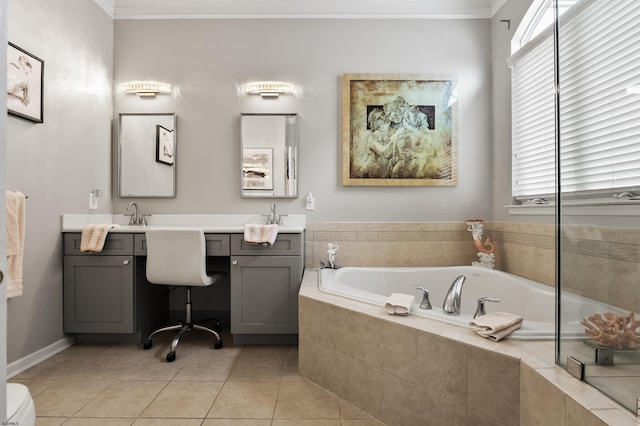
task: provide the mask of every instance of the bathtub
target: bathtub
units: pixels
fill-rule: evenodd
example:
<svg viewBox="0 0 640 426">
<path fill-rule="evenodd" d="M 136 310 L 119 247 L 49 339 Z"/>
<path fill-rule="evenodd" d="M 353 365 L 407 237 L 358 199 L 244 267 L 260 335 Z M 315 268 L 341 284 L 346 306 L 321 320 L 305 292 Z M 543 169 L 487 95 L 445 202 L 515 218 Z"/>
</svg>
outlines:
<svg viewBox="0 0 640 426">
<path fill-rule="evenodd" d="M 319 287 L 321 291 L 349 298 L 383 307 L 388 297 L 394 292 L 415 295 L 415 302 L 411 311 L 412 315 L 424 316 L 439 321 L 468 328 L 477 307 L 477 300 L 481 297 L 496 297 L 501 302 L 485 302 L 486 313 L 497 311 L 510 312 L 523 317 L 523 326 L 508 337 L 513 339 L 532 340 L 542 340 L 553 339 L 555 335 L 555 291 L 553 287 L 508 273 L 475 266 L 455 266 L 453 267 L 345 267 L 337 270 L 321 269 L 319 276 Z M 578 321 L 596 312 L 611 312 L 624 313 L 615 308 L 575 295 L 567 294 L 562 297 L 563 319 L 562 338 L 585 338 L 584 328 Z M 449 315 L 442 310 L 442 304 L 450 285 L 460 275 L 467 277 L 463 285 L 460 315 Z M 411 287 L 418 284 L 429 290 L 432 310 L 423 310 L 419 308 L 422 297 L 422 291 Z"/>
</svg>

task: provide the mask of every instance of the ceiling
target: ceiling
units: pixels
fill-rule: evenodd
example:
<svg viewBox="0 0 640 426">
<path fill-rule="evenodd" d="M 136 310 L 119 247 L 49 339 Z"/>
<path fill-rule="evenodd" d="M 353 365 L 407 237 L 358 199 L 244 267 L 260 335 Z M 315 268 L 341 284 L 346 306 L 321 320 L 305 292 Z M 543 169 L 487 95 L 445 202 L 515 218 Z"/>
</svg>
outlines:
<svg viewBox="0 0 640 426">
<path fill-rule="evenodd" d="M 93 0 L 114 19 L 176 19 L 221 18 L 227 19 L 242 18 L 371 18 L 379 19 L 402 18 L 475 19 L 492 17 L 507 0 Z"/>
</svg>

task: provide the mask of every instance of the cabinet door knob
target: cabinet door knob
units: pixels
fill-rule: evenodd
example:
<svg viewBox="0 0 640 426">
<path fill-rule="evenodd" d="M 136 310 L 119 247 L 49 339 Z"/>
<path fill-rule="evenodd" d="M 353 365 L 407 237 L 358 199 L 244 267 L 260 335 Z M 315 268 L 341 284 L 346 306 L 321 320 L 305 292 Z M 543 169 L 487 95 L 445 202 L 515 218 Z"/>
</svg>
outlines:
<svg viewBox="0 0 640 426">
<path fill-rule="evenodd" d="M 238 263 L 238 261 L 239 260 L 236 259 L 232 260 L 232 264 L 235 265 L 239 264 Z"/>
<path fill-rule="evenodd" d="M 129 259 L 124 259 L 122 263 L 125 265 L 128 265 L 130 261 Z"/>
</svg>

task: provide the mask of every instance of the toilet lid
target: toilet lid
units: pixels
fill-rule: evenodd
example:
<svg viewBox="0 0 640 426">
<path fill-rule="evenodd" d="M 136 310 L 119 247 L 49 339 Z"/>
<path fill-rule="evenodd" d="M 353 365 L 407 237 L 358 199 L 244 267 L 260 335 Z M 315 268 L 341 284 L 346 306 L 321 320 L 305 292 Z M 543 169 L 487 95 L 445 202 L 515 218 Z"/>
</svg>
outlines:
<svg viewBox="0 0 640 426">
<path fill-rule="evenodd" d="M 21 384 L 15 383 L 7 383 L 7 418 L 10 419 L 18 413 L 22 407 L 28 404 L 31 397 L 29 391 L 27 387 Z"/>
</svg>

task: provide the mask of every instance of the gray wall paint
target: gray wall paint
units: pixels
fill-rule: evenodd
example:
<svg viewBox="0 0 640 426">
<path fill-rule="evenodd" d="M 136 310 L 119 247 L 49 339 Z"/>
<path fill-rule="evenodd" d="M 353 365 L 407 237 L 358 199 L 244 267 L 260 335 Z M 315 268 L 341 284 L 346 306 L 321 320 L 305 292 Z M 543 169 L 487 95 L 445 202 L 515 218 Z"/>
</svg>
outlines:
<svg viewBox="0 0 640 426">
<path fill-rule="evenodd" d="M 492 216 L 494 221 L 510 221 L 544 223 L 553 223 L 555 216 L 519 216 L 514 219 L 509 215 L 505 206 L 511 204 L 511 100 L 511 87 L 510 70 L 507 66 L 506 62 L 511 53 L 511 39 L 533 0 L 510 0 L 492 18 L 491 42 L 492 50 L 491 56 L 492 64 L 492 124 L 493 146 L 492 161 L 494 165 L 492 178 L 493 190 L 493 207 Z M 504 20 L 510 23 L 500 22 Z"/>
<path fill-rule="evenodd" d="M 112 112 L 113 20 L 91 0 L 65 0 L 65 5 L 47 0 L 9 0 L 8 37 L 10 41 L 45 61 L 44 124 L 37 124 L 11 116 L 7 117 L 7 187 L 28 193 L 24 266 L 24 295 L 8 300 L 7 362 L 11 363 L 62 338 L 62 241 L 60 233 L 60 214 L 72 212 L 88 213 L 88 196 L 92 189 L 99 188 L 105 190 L 105 197 L 100 200 L 102 212 L 111 212 L 110 187 L 110 127 Z"/>
<path fill-rule="evenodd" d="M 115 113 L 126 112 L 176 112 L 178 117 L 177 199 L 139 200 L 143 210 L 155 213 L 245 213 L 268 212 L 270 201 L 240 199 L 239 115 L 244 112 L 294 112 L 300 114 L 299 200 L 278 200 L 282 213 L 306 213 L 309 222 L 342 221 L 423 221 L 462 220 L 476 217 L 489 218 L 491 210 L 490 129 L 491 69 L 490 20 L 175 20 L 115 21 L 114 74 L 116 83 L 134 79 L 156 79 L 171 82 L 175 87 L 174 97 L 159 96 L 154 99 L 140 99 L 133 95 L 115 94 Z M 459 125 L 459 186 L 449 188 L 343 187 L 341 183 L 341 77 L 343 73 L 457 74 L 460 88 Z M 303 95 L 270 100 L 237 95 L 241 82 L 257 79 L 293 81 L 302 87 Z M 316 210 L 304 212 L 304 197 L 310 191 L 316 198 Z M 114 201 L 116 212 L 123 212 L 129 199 L 119 199 Z"/>
<path fill-rule="evenodd" d="M 498 178 L 492 171 L 500 166 L 492 156 L 491 86 L 492 50 L 492 22 L 488 20 L 225 20 L 113 21 L 90 0 L 67 0 L 64 10 L 47 0 L 9 0 L 9 40 L 45 60 L 45 124 L 34 124 L 10 116 L 7 120 L 7 187 L 29 193 L 25 261 L 25 295 L 8 301 L 8 362 L 15 361 L 62 338 L 62 242 L 59 231 L 59 214 L 88 212 L 88 192 L 96 188 L 105 190 L 98 212 L 123 212 L 130 199 L 112 199 L 115 187 L 115 122 L 118 112 L 176 112 L 178 116 L 178 198 L 137 200 L 145 211 L 157 213 L 242 213 L 267 212 L 271 201 L 240 199 L 239 115 L 243 112 L 297 112 L 301 120 L 300 200 L 278 200 L 282 213 L 307 213 L 309 222 L 350 221 L 425 221 L 462 220 L 473 217 L 491 218 L 494 207 L 492 186 Z M 459 134 L 459 185 L 454 188 L 419 188 L 341 187 L 341 75 L 345 73 L 457 74 L 460 83 Z M 237 95 L 239 83 L 256 79 L 292 80 L 303 87 L 303 95 L 271 101 Z M 174 95 L 145 99 L 113 92 L 111 84 L 133 79 L 163 79 L 175 84 Z M 316 197 L 316 211 L 304 212 L 304 195 L 311 191 Z"/>
</svg>

